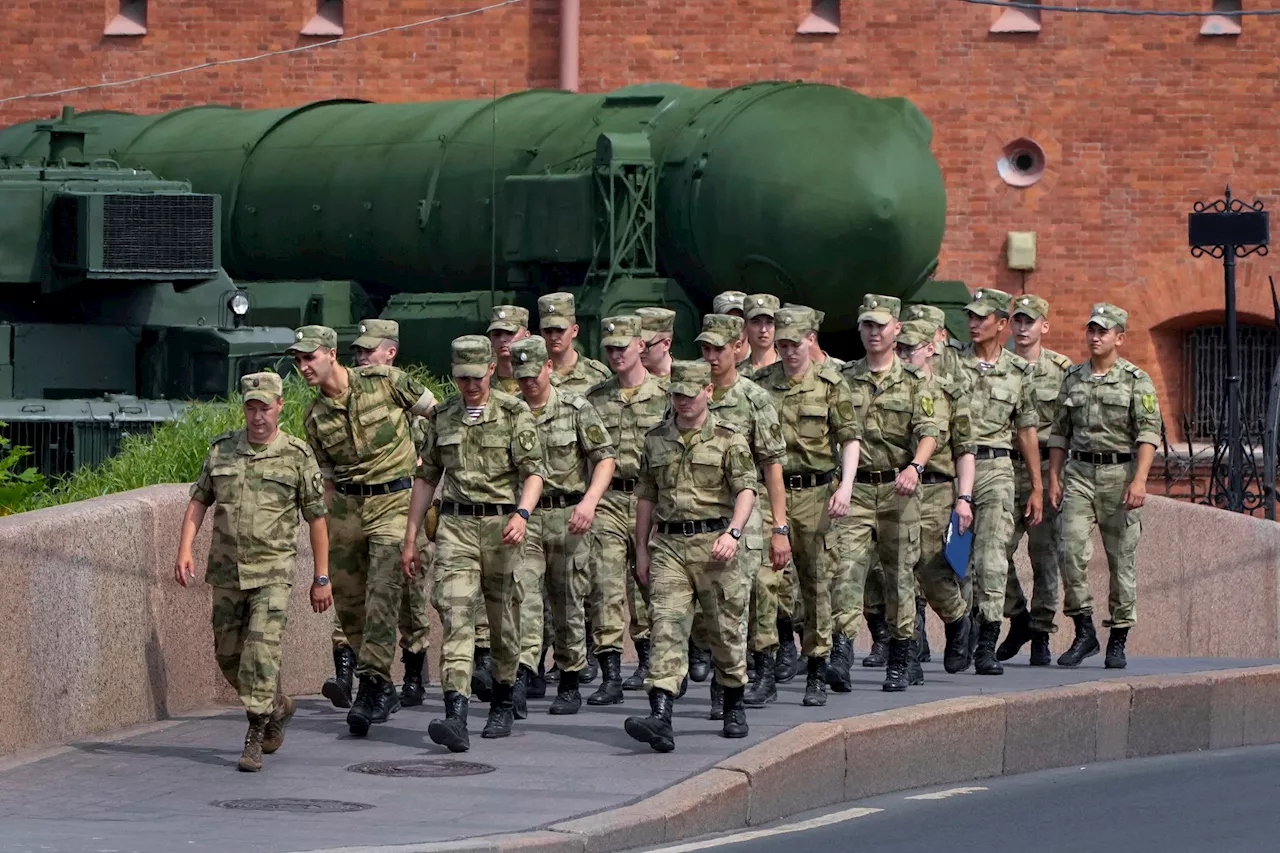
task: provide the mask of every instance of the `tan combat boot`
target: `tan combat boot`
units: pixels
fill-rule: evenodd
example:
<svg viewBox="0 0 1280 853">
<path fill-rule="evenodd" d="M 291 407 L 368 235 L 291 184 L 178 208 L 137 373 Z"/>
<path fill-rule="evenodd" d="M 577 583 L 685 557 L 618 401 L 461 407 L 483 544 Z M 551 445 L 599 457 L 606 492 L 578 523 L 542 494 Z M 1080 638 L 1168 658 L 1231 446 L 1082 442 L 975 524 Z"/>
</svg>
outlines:
<svg viewBox="0 0 1280 853">
<path fill-rule="evenodd" d="M 295 712 L 295 704 L 291 698 L 278 693 L 262 740 L 262 753 L 267 754 L 273 754 L 282 746 L 285 736 L 285 730 Z"/>
<path fill-rule="evenodd" d="M 262 770 L 263 740 L 265 730 L 270 718 L 268 714 L 255 715 L 248 714 L 249 725 L 245 740 L 244 750 L 237 764 L 238 769 L 243 772 L 256 772 Z"/>
</svg>

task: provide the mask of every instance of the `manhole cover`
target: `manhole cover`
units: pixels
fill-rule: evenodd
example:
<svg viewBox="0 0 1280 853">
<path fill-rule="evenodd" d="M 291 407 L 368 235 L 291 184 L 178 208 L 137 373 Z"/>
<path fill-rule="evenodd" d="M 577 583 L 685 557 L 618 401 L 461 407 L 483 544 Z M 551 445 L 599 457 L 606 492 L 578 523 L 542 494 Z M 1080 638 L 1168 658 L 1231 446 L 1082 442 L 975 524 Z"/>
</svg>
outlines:
<svg viewBox="0 0 1280 853">
<path fill-rule="evenodd" d="M 435 778 L 477 775 L 493 772 L 496 768 L 486 764 L 471 762 L 436 759 L 420 759 L 416 760 L 390 760 L 366 762 L 347 767 L 347 771 L 389 777 L 412 778 Z"/>
<path fill-rule="evenodd" d="M 354 802 L 314 799 L 277 798 L 273 799 L 242 799 L 223 801 L 214 801 L 213 806 L 235 810 L 245 810 L 304 813 L 339 813 L 360 811 L 375 807 L 369 804 Z"/>
</svg>

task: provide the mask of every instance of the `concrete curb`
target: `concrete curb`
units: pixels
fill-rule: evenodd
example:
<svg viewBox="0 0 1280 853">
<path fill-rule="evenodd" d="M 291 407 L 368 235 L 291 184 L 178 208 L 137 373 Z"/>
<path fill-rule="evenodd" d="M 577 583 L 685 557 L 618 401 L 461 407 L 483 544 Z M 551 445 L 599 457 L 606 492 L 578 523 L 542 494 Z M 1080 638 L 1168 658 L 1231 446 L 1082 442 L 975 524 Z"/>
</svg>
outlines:
<svg viewBox="0 0 1280 853">
<path fill-rule="evenodd" d="M 806 723 L 720 762 L 712 768 L 635 803 L 530 831 L 445 842 L 331 850 L 326 853 L 572 853 L 615 853 L 631 848 L 677 842 L 709 834 L 744 830 L 816 808 L 897 791 L 1096 762 L 1205 750 L 1280 743 L 1280 665 L 1180 675 L 1139 677 L 1010 694 L 958 698 L 827 722 Z"/>
</svg>

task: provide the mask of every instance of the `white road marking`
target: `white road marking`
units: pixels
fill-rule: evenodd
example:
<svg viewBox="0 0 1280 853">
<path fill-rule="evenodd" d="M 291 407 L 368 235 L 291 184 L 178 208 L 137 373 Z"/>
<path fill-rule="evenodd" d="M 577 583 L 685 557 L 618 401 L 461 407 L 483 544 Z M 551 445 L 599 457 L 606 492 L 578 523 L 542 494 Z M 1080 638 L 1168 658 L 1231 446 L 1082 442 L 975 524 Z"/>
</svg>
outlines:
<svg viewBox="0 0 1280 853">
<path fill-rule="evenodd" d="M 647 853 L 684 853 L 740 843 L 761 838 L 804 831 L 847 821 L 883 811 L 883 809 L 856 807 L 775 828 L 748 831 L 710 839 L 653 849 Z"/>
<path fill-rule="evenodd" d="M 941 800 L 956 796 L 985 791 L 990 790 L 985 787 L 961 787 L 932 793 L 911 796 L 903 798 L 906 800 Z"/>
</svg>

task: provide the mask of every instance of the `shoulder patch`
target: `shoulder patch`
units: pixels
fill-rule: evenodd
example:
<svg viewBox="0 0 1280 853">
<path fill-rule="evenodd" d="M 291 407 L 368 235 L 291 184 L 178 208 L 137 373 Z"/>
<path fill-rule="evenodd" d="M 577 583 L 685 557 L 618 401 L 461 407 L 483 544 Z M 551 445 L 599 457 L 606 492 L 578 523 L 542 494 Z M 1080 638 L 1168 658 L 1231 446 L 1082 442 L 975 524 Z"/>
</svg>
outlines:
<svg viewBox="0 0 1280 853">
<path fill-rule="evenodd" d="M 924 378 L 924 373 L 923 369 L 909 362 L 904 361 L 902 364 L 905 371 L 916 378 Z"/>
<path fill-rule="evenodd" d="M 1066 356 L 1060 353 L 1054 352 L 1050 352 L 1050 358 L 1055 364 L 1064 369 L 1069 369 L 1072 365 L 1072 361 Z"/>
<path fill-rule="evenodd" d="M 963 351 L 965 348 L 965 343 L 949 336 L 944 346 L 959 351 Z"/>
<path fill-rule="evenodd" d="M 817 372 L 817 376 L 830 384 L 837 385 L 841 382 L 843 378 L 840 371 L 831 364 L 830 358 L 827 362 L 820 366 Z"/>
<path fill-rule="evenodd" d="M 723 421 L 717 420 L 715 424 L 715 428 L 729 435 L 737 434 L 739 430 L 737 426 L 727 421 Z"/>
<path fill-rule="evenodd" d="M 608 437 L 603 428 L 598 424 L 593 423 L 588 426 L 585 433 L 587 440 L 594 445 L 601 445 L 607 443 Z"/>
<path fill-rule="evenodd" d="M 369 365 L 355 368 L 353 369 L 358 375 L 372 377 L 385 377 L 393 375 L 392 371 L 396 371 L 398 369 L 391 366 L 385 365 Z"/>
<path fill-rule="evenodd" d="M 211 447 L 225 440 L 236 437 L 239 430 L 228 430 L 213 437 L 209 442 L 209 446 Z"/>
<path fill-rule="evenodd" d="M 1127 363 L 1124 368 L 1128 372 L 1136 378 L 1141 379 L 1146 377 L 1146 372 L 1133 363 Z"/>
<path fill-rule="evenodd" d="M 584 397 L 576 394 L 568 394 L 560 393 L 567 405 L 576 410 L 580 410 L 590 405 Z"/>
</svg>

